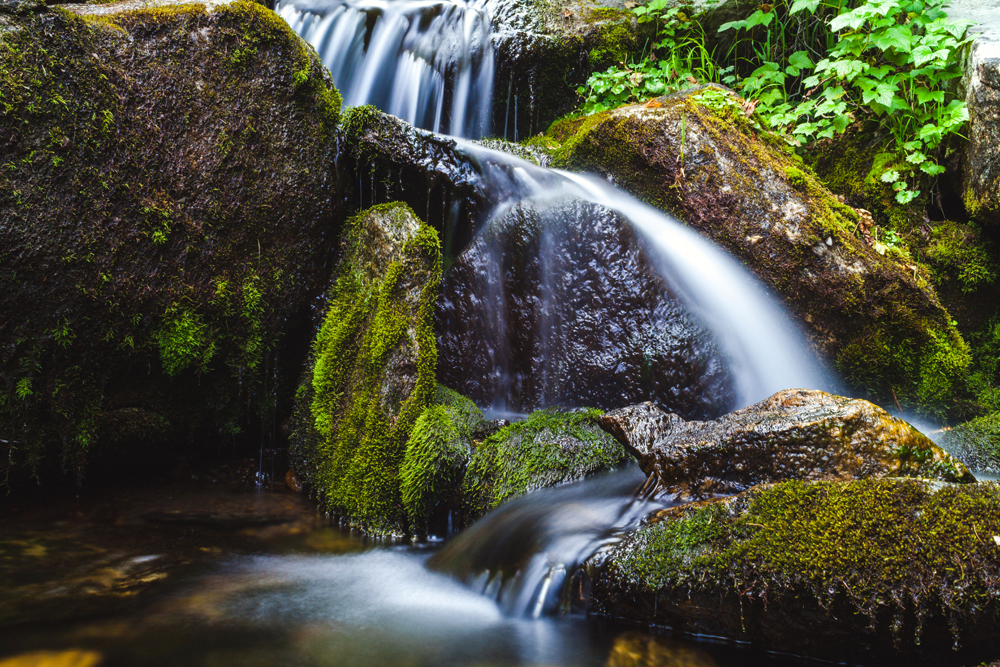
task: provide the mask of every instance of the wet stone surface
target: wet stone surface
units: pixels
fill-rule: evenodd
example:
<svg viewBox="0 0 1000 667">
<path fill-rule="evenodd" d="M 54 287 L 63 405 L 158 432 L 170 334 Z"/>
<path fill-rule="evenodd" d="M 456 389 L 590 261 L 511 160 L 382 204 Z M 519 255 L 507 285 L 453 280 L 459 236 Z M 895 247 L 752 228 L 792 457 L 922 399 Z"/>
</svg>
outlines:
<svg viewBox="0 0 1000 667">
<path fill-rule="evenodd" d="M 616 215 L 598 206 L 576 202 L 539 210 L 523 204 L 490 224 L 456 260 L 445 276 L 436 317 L 439 349 L 438 380 L 481 404 L 524 410 L 550 405 L 585 406 L 609 409 L 648 400 L 688 418 L 713 418 L 733 407 L 732 380 L 718 351 L 704 329 L 688 315 L 649 263 L 636 233 Z"/>
</svg>

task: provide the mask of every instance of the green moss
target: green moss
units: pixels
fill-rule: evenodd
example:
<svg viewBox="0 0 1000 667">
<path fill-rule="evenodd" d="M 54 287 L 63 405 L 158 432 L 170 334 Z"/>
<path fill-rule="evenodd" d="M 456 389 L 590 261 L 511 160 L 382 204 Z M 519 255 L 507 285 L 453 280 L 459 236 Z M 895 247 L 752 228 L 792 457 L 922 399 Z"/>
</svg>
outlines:
<svg viewBox="0 0 1000 667">
<path fill-rule="evenodd" d="M 638 47 L 634 30 L 630 23 L 610 23 L 605 25 L 601 25 L 593 39 L 593 45 L 589 52 L 591 70 L 602 71 L 613 65 L 620 64 L 627 62 L 631 54 L 636 51 Z"/>
<path fill-rule="evenodd" d="M 173 376 L 188 368 L 193 368 L 201 372 L 207 371 L 208 364 L 216 350 L 207 326 L 197 314 L 177 307 L 166 314 L 160 327 L 152 335 L 159 348 L 161 361 L 165 373 L 169 376 Z"/>
<path fill-rule="evenodd" d="M 628 457 L 621 444 L 598 426 L 596 420 L 603 412 L 591 409 L 565 412 L 549 409 L 532 413 L 526 420 L 511 425 L 490 436 L 476 448 L 463 483 L 464 518 L 467 522 L 489 511 L 510 499 L 537 489 L 578 480 L 597 472 L 612 469 L 624 463 Z"/>
<path fill-rule="evenodd" d="M 961 293 L 968 294 L 974 292 L 980 288 L 995 283 L 1000 272 L 992 246 L 982 238 L 977 229 L 968 225 L 950 221 L 943 221 L 934 225 L 930 241 L 924 252 L 935 270 L 934 275 L 935 281 L 940 287 L 953 280 Z"/>
<path fill-rule="evenodd" d="M 891 626 L 898 631 L 906 614 L 916 612 L 918 626 L 929 613 L 942 613 L 956 624 L 979 614 L 996 613 L 994 592 L 1000 581 L 1000 566 L 992 536 L 1000 534 L 1000 488 L 993 484 L 940 486 L 917 480 L 882 479 L 837 483 L 790 482 L 752 491 L 735 499 L 670 513 L 631 536 L 610 564 L 614 580 L 619 578 L 632 587 L 670 596 L 700 590 L 766 601 L 785 593 L 811 598 L 825 608 L 837 599 L 846 600 L 875 623 L 886 612 L 898 620 Z"/>
<path fill-rule="evenodd" d="M 387 204 L 370 209 L 349 221 L 344 243 L 345 249 L 329 299 L 328 310 L 314 344 L 309 412 L 317 440 L 314 465 L 318 466 L 315 482 L 323 507 L 376 534 L 401 534 L 405 529 L 400 484 L 400 469 L 413 426 L 435 395 L 436 345 L 432 323 L 441 269 L 440 247 L 436 231 L 418 221 L 410 209 L 402 204 Z M 405 388 L 404 369 L 396 366 L 411 357 L 416 367 L 412 387 Z"/>
</svg>

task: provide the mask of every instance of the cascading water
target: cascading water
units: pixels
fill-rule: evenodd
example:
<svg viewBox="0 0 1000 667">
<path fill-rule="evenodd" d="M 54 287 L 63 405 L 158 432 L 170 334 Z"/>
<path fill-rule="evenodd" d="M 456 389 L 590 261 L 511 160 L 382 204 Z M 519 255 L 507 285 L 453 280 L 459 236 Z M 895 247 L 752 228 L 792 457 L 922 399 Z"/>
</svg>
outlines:
<svg viewBox="0 0 1000 667">
<path fill-rule="evenodd" d="M 312 44 L 329 70 L 348 107 L 371 104 L 418 127 L 461 137 L 480 138 L 488 133 L 493 89 L 494 57 L 491 39 L 491 13 L 489 3 L 483 0 L 411 0 L 395 1 L 375 0 L 346 1 L 281 0 L 274 9 L 305 39 Z"/>
<path fill-rule="evenodd" d="M 519 158 L 469 142 L 459 142 L 459 150 L 477 165 L 479 171 L 490 183 L 489 191 L 507 193 L 489 216 L 490 221 L 498 219 L 517 206 L 530 206 L 540 210 L 563 206 L 568 201 L 581 200 L 618 213 L 644 237 L 657 271 L 689 310 L 707 328 L 724 353 L 736 385 L 735 408 L 744 407 L 790 387 L 836 390 L 836 384 L 820 358 L 811 350 L 801 332 L 766 288 L 731 256 L 672 217 L 645 204 L 598 178 L 546 169 Z M 483 313 L 483 320 L 503 329 L 505 312 Z M 498 276 L 502 268 L 490 268 Z M 510 362 L 497 355 L 500 363 Z"/>
</svg>

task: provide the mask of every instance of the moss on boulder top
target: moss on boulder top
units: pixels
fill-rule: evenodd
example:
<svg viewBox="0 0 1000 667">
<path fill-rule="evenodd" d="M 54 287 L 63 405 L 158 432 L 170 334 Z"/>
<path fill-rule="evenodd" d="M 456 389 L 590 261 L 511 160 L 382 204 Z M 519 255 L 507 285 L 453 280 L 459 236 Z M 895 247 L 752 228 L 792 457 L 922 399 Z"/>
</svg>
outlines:
<svg viewBox="0 0 1000 667">
<path fill-rule="evenodd" d="M 876 254 L 857 233 L 859 218 L 855 210 L 839 202 L 780 140 L 759 129 L 743 114 L 738 97 L 720 86 L 708 86 L 656 99 L 657 109 L 634 105 L 595 115 L 570 126 L 560 124 L 552 132 L 564 140 L 553 156 L 553 166 L 601 173 L 649 203 L 678 216 L 740 258 L 766 284 L 776 292 L 805 325 L 814 344 L 835 363 L 843 376 L 858 390 L 875 400 L 933 411 L 957 392 L 970 361 L 969 349 L 921 268 L 894 256 Z"/>
<path fill-rule="evenodd" d="M 441 274 L 440 246 L 436 231 L 422 223 L 405 204 L 378 205 L 350 219 L 344 238 L 341 258 L 322 325 L 313 344 L 312 367 L 298 397 L 298 422 L 290 446 L 296 470 L 310 483 L 322 506 L 350 524 L 380 535 L 403 535 L 407 529 L 400 484 L 400 470 L 414 424 L 434 398 L 437 351 L 431 322 Z"/>
<path fill-rule="evenodd" d="M 816 656 L 829 660 L 878 658 L 878 651 L 899 655 L 918 651 L 947 656 L 957 638 L 965 648 L 994 642 L 999 629 L 1000 567 L 994 536 L 1000 535 L 1000 488 L 992 483 L 954 486 L 920 480 L 887 478 L 846 482 L 790 482 L 762 487 L 725 499 L 659 511 L 645 526 L 632 533 L 595 568 L 594 601 L 603 612 L 626 619 L 671 626 L 675 632 L 708 634 L 753 642 L 760 648 Z"/>
<path fill-rule="evenodd" d="M 59 452 L 65 465 L 81 473 L 84 454 L 101 446 L 100 430 L 122 434 L 114 415 L 126 415 L 139 443 L 166 429 L 192 436 L 238 430 L 249 406 L 268 400 L 261 388 L 288 324 L 328 275 L 324 260 L 340 221 L 336 179 L 328 168 L 335 153 L 340 97 L 316 55 L 274 13 L 257 3 L 235 2 L 134 9 L 132 4 L 75 7 L 84 17 L 61 8 L 39 7 L 18 15 L 0 14 L 0 321 L 0 439 L 12 449 L 0 458 L 16 467 Z"/>
<path fill-rule="evenodd" d="M 625 449 L 597 425 L 597 418 L 602 414 L 600 410 L 584 409 L 562 412 L 555 409 L 535 411 L 525 420 L 505 427 L 477 445 L 463 482 L 463 518 L 467 524 L 510 499 L 537 489 L 580 480 L 592 474 L 616 468 L 629 459 Z"/>
<path fill-rule="evenodd" d="M 638 458 L 643 471 L 655 477 L 657 492 L 689 499 L 736 493 L 758 484 L 798 479 L 843 481 L 857 478 L 913 476 L 950 482 L 972 483 L 976 480 L 964 466 L 907 423 L 867 401 L 847 398 L 811 390 L 784 390 L 763 401 L 708 422 L 685 421 L 674 414 L 664 413 L 650 402 L 609 412 L 598 419 L 601 427 L 613 434 Z"/>
</svg>

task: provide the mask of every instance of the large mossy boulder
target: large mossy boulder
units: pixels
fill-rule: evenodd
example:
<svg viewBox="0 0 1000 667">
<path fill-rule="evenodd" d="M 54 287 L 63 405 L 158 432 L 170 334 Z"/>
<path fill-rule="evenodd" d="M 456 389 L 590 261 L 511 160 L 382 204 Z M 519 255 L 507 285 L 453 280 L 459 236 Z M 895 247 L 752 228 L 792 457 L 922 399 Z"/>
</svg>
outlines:
<svg viewBox="0 0 1000 667">
<path fill-rule="evenodd" d="M 1000 632 L 1000 562 L 997 540 L 1000 530 L 1000 489 L 994 483 L 951 485 L 913 479 L 890 478 L 844 482 L 791 482 L 755 488 L 737 496 L 659 511 L 606 555 L 591 563 L 593 602 L 599 612 L 634 622 L 669 626 L 676 633 L 714 635 L 752 643 L 760 648 L 832 660 L 875 660 L 921 653 L 939 657 L 936 664 L 972 664 L 996 654 Z M 952 650 L 957 644 L 970 650 L 965 663 Z"/>
<path fill-rule="evenodd" d="M 874 400 L 930 409 L 953 398 L 971 360 L 968 348 L 920 267 L 890 253 L 880 255 L 865 243 L 858 228 L 859 213 L 838 201 L 779 139 L 757 128 L 741 109 L 739 97 L 719 86 L 708 86 L 657 99 L 658 107 L 632 105 L 582 119 L 555 124 L 549 134 L 562 143 L 553 156 L 553 166 L 602 174 L 645 201 L 675 215 L 728 249 L 779 295 L 804 324 L 814 344 L 833 361 L 848 383 Z"/>
<path fill-rule="evenodd" d="M 911 476 L 951 482 L 975 483 L 975 478 L 963 465 L 906 422 L 892 416 L 868 401 L 837 396 L 814 390 L 785 390 L 753 405 L 708 422 L 687 421 L 647 403 L 612 411 L 599 418 L 600 426 L 611 433 L 637 457 L 644 472 L 655 477 L 655 486 L 649 491 L 687 499 L 697 499 L 740 492 L 759 484 L 792 480 L 824 480 L 843 481 L 866 478 Z"/>
<path fill-rule="evenodd" d="M 592 409 L 565 411 L 549 409 L 532 413 L 524 420 L 505 427 L 477 444 L 462 484 L 463 520 L 467 524 L 508 500 L 538 489 L 581 480 L 592 474 L 617 468 L 629 459 L 627 452 L 614 438 L 601 430 L 597 423 L 601 411 Z"/>
<path fill-rule="evenodd" d="M 551 405 L 593 406 L 608 410 L 648 399 L 691 420 L 716 417 L 732 409 L 735 400 L 733 379 L 711 336 L 689 314 L 650 263 L 644 243 L 620 216 L 602 207 L 582 202 L 536 208 L 524 203 L 490 222 L 452 263 L 445 275 L 436 318 L 440 357 L 438 380 L 483 404 L 504 404 L 516 410 L 529 410 Z"/>
<path fill-rule="evenodd" d="M 22 6 L 19 13 L 0 13 L 0 321 L 0 441 L 4 472 L 61 458 L 64 467 L 82 475 L 84 455 L 98 453 L 115 440 L 138 451 L 178 435 L 191 442 L 240 430 L 254 409 L 263 417 L 283 374 L 275 369 L 288 330 L 330 274 L 325 262 L 342 217 L 338 181 L 330 167 L 336 152 L 340 97 L 316 55 L 272 12 L 261 5 L 243 1 L 136 9 L 135 3 L 77 6 L 73 9 Z"/>
<path fill-rule="evenodd" d="M 401 491 L 400 470 L 415 423 L 434 398 L 437 353 L 433 330 L 433 309 L 438 295 L 441 267 L 440 245 L 436 231 L 422 222 L 405 204 L 376 205 L 348 221 L 335 281 L 329 292 L 326 313 L 313 345 L 310 370 L 299 392 L 296 425 L 290 442 L 295 469 L 310 486 L 323 508 L 337 515 L 345 523 L 379 535 L 403 535 L 407 527 Z"/>
</svg>

